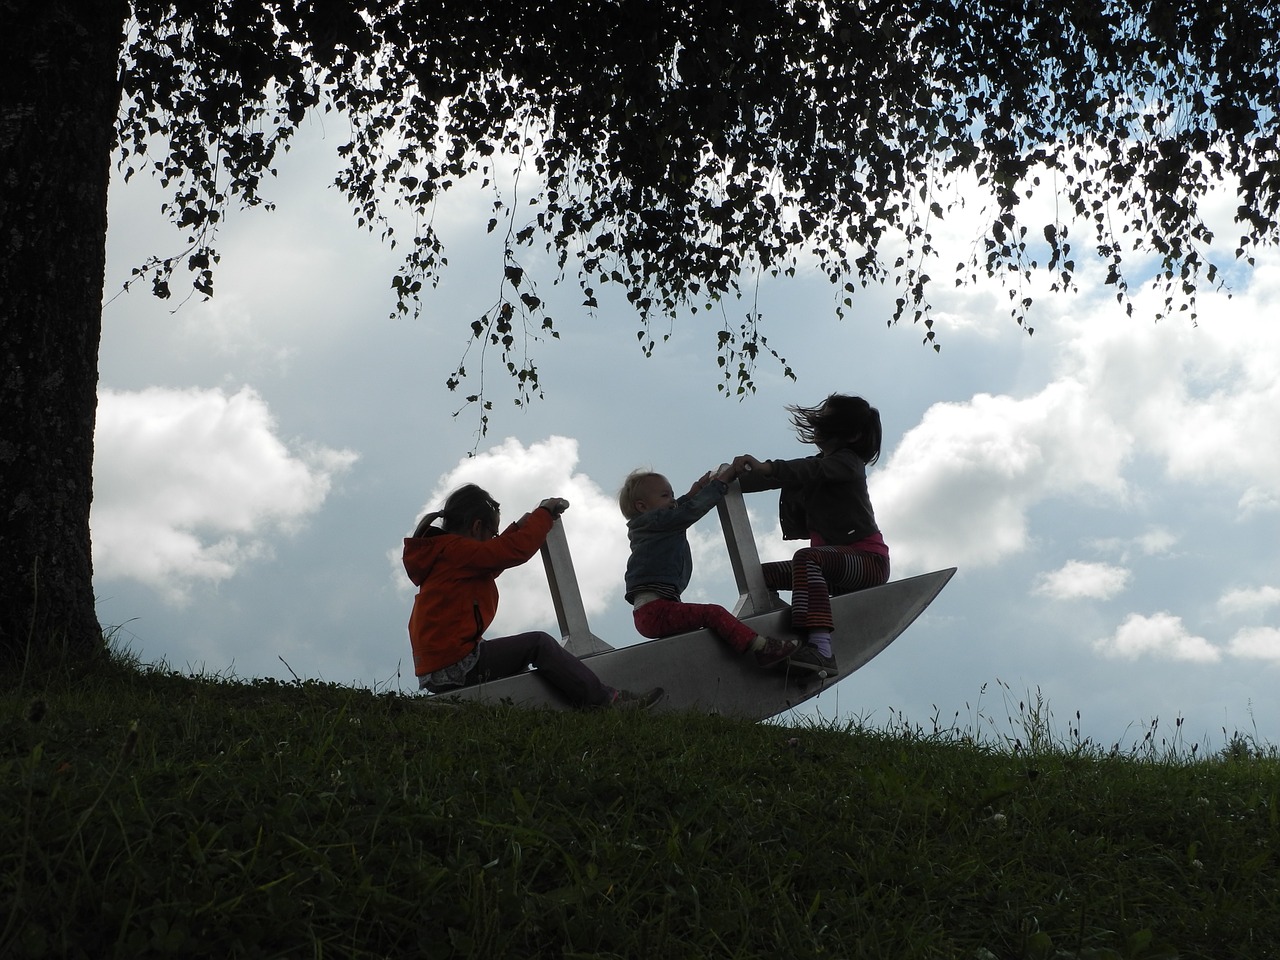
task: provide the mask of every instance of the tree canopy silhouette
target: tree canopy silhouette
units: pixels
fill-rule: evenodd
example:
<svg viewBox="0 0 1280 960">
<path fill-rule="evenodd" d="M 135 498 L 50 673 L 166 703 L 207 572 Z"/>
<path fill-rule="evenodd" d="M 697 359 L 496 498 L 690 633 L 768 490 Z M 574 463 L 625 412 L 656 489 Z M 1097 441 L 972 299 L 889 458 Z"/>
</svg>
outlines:
<svg viewBox="0 0 1280 960">
<path fill-rule="evenodd" d="M 112 163 L 120 175 L 156 174 L 170 193 L 164 209 L 188 240 L 185 251 L 140 264 L 136 276 L 162 298 L 189 284 L 201 295 L 214 294 L 218 226 L 231 209 L 268 203 L 274 161 L 311 111 L 331 111 L 346 129 L 337 181 L 359 222 L 404 251 L 390 310 L 413 312 L 447 263 L 430 215 L 441 194 L 467 178 L 495 185 L 501 169 L 518 168 L 516 186 L 495 192 L 488 226 L 505 237 L 502 297 L 470 330 L 497 351 L 524 397 L 538 392 L 538 370 L 520 350 L 524 332 L 557 335 L 538 285 L 562 280 L 580 285 L 586 309 L 612 284 L 635 306 L 640 347 L 652 349 L 651 318 L 684 316 L 741 294 L 744 276 L 793 272 L 799 256 L 813 254 L 851 307 L 863 285 L 891 283 L 898 293 L 893 321 L 909 318 L 933 344 L 929 284 L 991 275 L 1008 278 L 1011 316 L 1029 330 L 1025 282 L 1042 269 L 1055 289 L 1072 288 L 1080 256 L 1101 257 L 1120 300 L 1128 301 L 1127 256 L 1154 257 L 1166 312 L 1195 310 L 1195 290 L 1220 278 L 1199 204 L 1216 183 L 1236 190 L 1240 235 L 1223 248 L 1243 260 L 1278 236 L 1277 14 L 1275 2 L 1126 0 L 847 0 L 752 0 L 674 4 L 649 0 L 274 0 L 7 0 L 0 49 L 8 76 L 0 89 L 0 307 L 5 373 L 0 462 L 5 510 L 0 545 L 10 560 L 0 578 L 0 638 L 9 653 L 62 636 L 77 648 L 95 643 L 88 522 L 107 190 Z M 930 230 L 951 211 L 944 183 L 963 173 L 991 200 L 970 261 L 938 264 Z M 755 361 L 770 348 L 751 306 L 738 323 L 714 326 L 726 390 L 750 391 Z M 1027 222 L 1024 204 L 1040 190 L 1059 197 L 1059 219 Z M 523 252 L 553 253 L 552 276 L 526 274 Z M 460 388 L 467 374 L 460 364 L 447 385 Z"/>
</svg>

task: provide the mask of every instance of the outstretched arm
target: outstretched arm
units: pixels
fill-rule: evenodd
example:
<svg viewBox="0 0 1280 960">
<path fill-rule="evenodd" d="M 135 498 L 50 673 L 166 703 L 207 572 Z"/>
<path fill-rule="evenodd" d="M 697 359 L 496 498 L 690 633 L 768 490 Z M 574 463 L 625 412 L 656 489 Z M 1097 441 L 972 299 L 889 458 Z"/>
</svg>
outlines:
<svg viewBox="0 0 1280 960">
<path fill-rule="evenodd" d="M 712 478 L 712 474 L 709 472 L 695 480 L 686 494 L 678 499 L 682 500 L 686 499 L 700 492 Z"/>
<path fill-rule="evenodd" d="M 762 461 L 749 454 L 744 454 L 735 458 L 731 466 L 735 471 L 735 476 L 744 473 L 756 473 L 762 476 L 772 476 L 772 466 L 769 460 Z"/>
<path fill-rule="evenodd" d="M 774 462 L 769 460 L 761 460 L 750 454 L 744 454 L 735 458 L 732 465 L 736 472 L 743 492 L 755 492 L 777 488 L 779 483 L 775 475 Z"/>
<path fill-rule="evenodd" d="M 695 481 L 688 492 L 682 499 L 692 496 L 699 492 L 712 480 L 719 480 L 727 484 L 733 481 L 737 475 L 737 471 L 732 463 L 722 463 L 719 467 L 706 473 Z"/>
<path fill-rule="evenodd" d="M 566 499 L 560 498 L 548 498 L 541 501 L 537 508 L 544 509 L 550 514 L 553 520 L 558 519 L 570 505 Z M 508 528 L 522 528 L 530 518 L 531 513 L 526 513 Z"/>
</svg>

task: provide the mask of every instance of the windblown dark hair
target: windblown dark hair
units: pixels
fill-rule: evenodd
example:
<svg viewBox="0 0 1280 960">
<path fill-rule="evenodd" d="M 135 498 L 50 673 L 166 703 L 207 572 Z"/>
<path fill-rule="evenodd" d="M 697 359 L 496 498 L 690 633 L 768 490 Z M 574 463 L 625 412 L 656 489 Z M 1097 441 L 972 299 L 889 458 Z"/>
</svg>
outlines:
<svg viewBox="0 0 1280 960">
<path fill-rule="evenodd" d="M 880 454 L 882 441 L 882 428 L 879 411 L 861 397 L 832 393 L 823 403 L 813 407 L 795 405 L 787 407 L 799 439 L 805 443 L 821 443 L 836 441 L 848 446 L 867 464 L 875 463 Z"/>
<path fill-rule="evenodd" d="M 423 536 L 434 521 L 441 518 L 443 531 L 450 533 L 464 533 L 470 529 L 476 519 L 482 520 L 496 533 L 499 525 L 500 505 L 483 489 L 475 484 L 465 484 L 449 494 L 442 509 L 428 514 L 422 518 L 413 534 L 415 538 Z"/>
</svg>

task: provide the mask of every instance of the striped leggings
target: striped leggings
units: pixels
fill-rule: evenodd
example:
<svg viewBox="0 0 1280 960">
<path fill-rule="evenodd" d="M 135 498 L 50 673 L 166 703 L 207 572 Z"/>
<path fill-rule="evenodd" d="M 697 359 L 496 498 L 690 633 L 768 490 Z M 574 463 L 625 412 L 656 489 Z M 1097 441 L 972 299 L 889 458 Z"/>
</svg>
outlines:
<svg viewBox="0 0 1280 960">
<path fill-rule="evenodd" d="M 766 584 L 771 590 L 792 590 L 792 622 L 801 631 L 831 631 L 833 627 L 830 600 L 831 594 L 845 593 L 883 584 L 889 579 L 890 568 L 889 557 L 861 551 L 845 546 L 802 547 L 790 561 L 774 561 L 761 564 Z"/>
</svg>

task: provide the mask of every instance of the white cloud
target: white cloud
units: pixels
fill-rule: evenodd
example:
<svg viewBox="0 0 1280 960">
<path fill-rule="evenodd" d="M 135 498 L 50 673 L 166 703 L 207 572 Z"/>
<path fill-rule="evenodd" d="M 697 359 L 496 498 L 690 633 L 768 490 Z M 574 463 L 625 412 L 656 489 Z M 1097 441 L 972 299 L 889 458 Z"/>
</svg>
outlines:
<svg viewBox="0 0 1280 960">
<path fill-rule="evenodd" d="M 1234 589 L 1224 593 L 1217 603 L 1220 609 L 1229 614 L 1235 614 L 1265 610 L 1280 604 L 1280 589 L 1269 585 L 1254 589 Z"/>
<path fill-rule="evenodd" d="M 1272 627 L 1253 627 L 1239 631 L 1228 644 L 1228 650 L 1234 656 L 1245 659 L 1265 660 L 1280 664 L 1280 629 Z"/>
<path fill-rule="evenodd" d="M 155 388 L 132 393 L 100 389 L 95 440 L 95 496 L 91 522 L 96 580 L 133 579 L 153 587 L 172 602 L 182 602 L 195 582 L 222 582 L 249 562 L 270 554 L 270 536 L 295 530 L 324 503 L 335 477 L 356 461 L 355 453 L 312 446 L 291 451 L 277 436 L 267 404 L 248 386 L 230 396 L 219 390 Z"/>
<path fill-rule="evenodd" d="M 1126 589 L 1132 573 L 1126 568 L 1104 563 L 1070 560 L 1059 569 L 1042 575 L 1033 592 L 1058 600 L 1075 599 L 1110 599 Z"/>
<path fill-rule="evenodd" d="M 1179 536 L 1164 528 L 1156 526 L 1133 538 L 1093 538 L 1088 540 L 1087 544 L 1098 551 L 1117 555 L 1123 563 L 1128 563 L 1135 557 L 1168 556 L 1179 540 Z"/>
<path fill-rule="evenodd" d="M 1073 368 L 1092 393 L 1138 439 L 1141 449 L 1161 459 L 1171 480 L 1219 486 L 1235 492 L 1241 512 L 1275 505 L 1280 494 L 1280 422 L 1273 414 L 1280 405 L 1280 383 L 1273 374 L 1280 362 L 1280 345 L 1264 298 L 1269 272 L 1260 268 L 1249 288 L 1233 299 L 1212 291 L 1200 295 L 1198 326 L 1173 317 L 1154 325 L 1128 322 L 1089 323 L 1072 342 Z M 1149 315 L 1155 310 L 1154 294 L 1144 292 L 1137 308 Z"/>
<path fill-rule="evenodd" d="M 1241 496 L 1238 502 L 1238 506 L 1242 519 L 1262 512 L 1272 512 L 1280 510 L 1280 491 L 1272 489 L 1266 489 L 1260 486 L 1250 486 Z"/>
<path fill-rule="evenodd" d="M 1181 618 L 1164 612 L 1148 617 L 1132 613 L 1111 637 L 1094 641 L 1095 649 L 1111 658 L 1134 660 L 1144 656 L 1192 662 L 1217 662 L 1221 657 L 1221 651 L 1203 637 L 1192 634 L 1184 625 Z"/>
<path fill-rule="evenodd" d="M 873 497 L 900 572 L 944 565 L 989 566 L 1022 552 L 1030 543 L 1029 510 L 1052 499 L 1100 497 L 1141 508 L 1150 494 L 1126 473 L 1137 458 L 1155 458 L 1177 495 L 1196 487 L 1235 497 L 1238 518 L 1280 506 L 1280 422 L 1273 414 L 1280 405 L 1280 343 L 1258 298 L 1268 282 L 1265 275 L 1233 300 L 1212 291 L 1199 297 L 1200 325 L 1173 318 L 1153 325 L 1118 316 L 1114 303 L 1101 296 L 1081 296 L 1065 301 L 1079 312 L 1040 324 L 1059 360 L 1054 380 L 1028 396 L 976 394 L 967 402 L 936 403 L 904 437 L 872 479 Z M 1182 534 L 1158 525 L 1124 548 L 1149 556 L 1168 555 Z M 1156 307 L 1143 292 L 1137 309 L 1150 315 Z"/>
<path fill-rule="evenodd" d="M 1168 554 L 1179 540 L 1177 535 L 1161 527 L 1156 527 L 1139 536 L 1135 542 L 1143 554 L 1147 556 L 1156 556 Z"/>
<path fill-rule="evenodd" d="M 891 532 L 890 543 L 895 570 L 902 572 L 954 565 L 983 566 L 994 564 L 1025 549 L 1029 541 L 1028 510 L 1046 498 L 1076 495 L 1089 491 L 1122 501 L 1129 493 L 1121 471 L 1132 441 L 1128 434 L 1110 419 L 1106 411 L 1095 408 L 1081 384 L 1063 378 L 1026 400 L 980 394 L 967 403 L 941 403 L 929 408 L 920 424 L 905 435 L 885 466 L 871 475 L 872 494 L 881 528 Z"/>
<path fill-rule="evenodd" d="M 902 573 L 946 565 L 990 567 L 1022 552 L 1031 543 L 1030 511 L 1054 499 L 1107 500 L 1139 510 L 1174 497 L 1232 497 L 1238 519 L 1280 508 L 1280 382 L 1273 374 L 1280 365 L 1280 345 L 1268 306 L 1280 290 L 1280 260 L 1262 252 L 1255 270 L 1243 276 L 1234 298 L 1208 289 L 1198 297 L 1198 324 L 1181 315 L 1150 323 L 1159 306 L 1157 291 L 1137 290 L 1133 317 L 1123 315 L 1090 259 L 1082 262 L 1078 296 L 1050 295 L 1033 278 L 1030 291 L 1036 298 L 1036 351 L 1053 356 L 1057 365 L 1045 387 L 1034 370 L 1019 371 L 1017 382 L 1033 385 L 1027 393 L 976 394 L 968 401 L 935 404 L 872 476 L 873 498 L 894 557 L 895 570 Z M 975 333 L 984 317 L 993 322 L 998 311 L 978 306 L 994 285 L 983 281 L 957 291 L 936 290 L 936 310 L 970 317 Z M 1169 555 L 1185 532 L 1155 525 L 1143 538 L 1109 542 L 1126 563 L 1130 555 Z M 1137 483 L 1132 467 L 1153 462 L 1164 471 L 1165 484 Z M 962 234 L 963 214 L 948 229 Z"/>
<path fill-rule="evenodd" d="M 731 610 L 737 598 L 708 590 L 708 583 L 714 578 L 722 577 L 732 582 L 733 577 L 722 528 L 719 522 L 717 511 L 713 510 L 687 531 L 693 559 L 694 575 L 683 598 L 692 602 L 719 604 Z"/>
<path fill-rule="evenodd" d="M 273 367 L 284 373 L 298 352 L 298 347 L 275 345 L 268 340 L 269 324 L 260 317 L 255 316 L 243 295 L 232 293 L 206 301 L 187 304 L 177 317 L 183 339 L 206 355 L 239 360 L 253 368 Z"/>
</svg>

